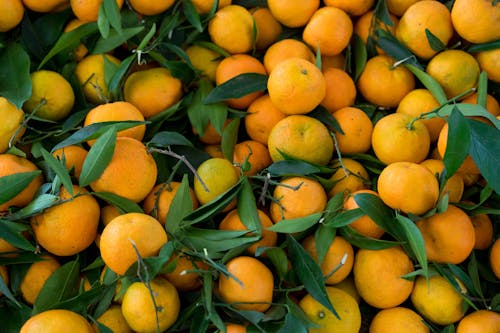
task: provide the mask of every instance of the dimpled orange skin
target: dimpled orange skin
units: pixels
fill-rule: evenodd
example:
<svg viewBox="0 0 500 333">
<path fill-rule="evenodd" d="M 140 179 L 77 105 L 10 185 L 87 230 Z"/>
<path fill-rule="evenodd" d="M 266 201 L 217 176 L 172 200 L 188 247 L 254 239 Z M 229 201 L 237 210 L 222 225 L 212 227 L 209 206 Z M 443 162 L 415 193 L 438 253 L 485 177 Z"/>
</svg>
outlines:
<svg viewBox="0 0 500 333">
<path fill-rule="evenodd" d="M 68 332 L 77 333 L 93 333 L 94 331 L 88 321 L 81 315 L 75 312 L 63 309 L 52 309 L 37 314 L 33 316 L 24 323 L 20 330 L 20 333 L 64 333 Z"/>
</svg>

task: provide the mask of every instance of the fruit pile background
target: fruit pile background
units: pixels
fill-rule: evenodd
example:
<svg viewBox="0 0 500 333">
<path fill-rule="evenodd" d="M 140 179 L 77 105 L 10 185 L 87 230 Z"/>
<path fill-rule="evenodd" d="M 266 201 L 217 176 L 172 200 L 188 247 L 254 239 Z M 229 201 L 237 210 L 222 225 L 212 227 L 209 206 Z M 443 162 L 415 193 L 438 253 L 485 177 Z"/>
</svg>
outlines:
<svg viewBox="0 0 500 333">
<path fill-rule="evenodd" d="M 500 172 L 500 3 L 492 0 L 216 0 L 0 0 L 0 332 L 390 332 L 500 332 Z"/>
</svg>

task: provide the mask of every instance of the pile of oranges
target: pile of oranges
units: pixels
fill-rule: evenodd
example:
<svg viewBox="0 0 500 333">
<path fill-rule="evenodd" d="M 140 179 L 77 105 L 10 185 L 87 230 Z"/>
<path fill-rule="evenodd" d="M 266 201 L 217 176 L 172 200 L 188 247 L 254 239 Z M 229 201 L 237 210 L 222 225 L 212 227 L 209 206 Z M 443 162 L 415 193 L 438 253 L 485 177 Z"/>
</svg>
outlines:
<svg viewBox="0 0 500 333">
<path fill-rule="evenodd" d="M 498 167 L 500 115 L 500 4 L 490 0 L 269 0 L 265 1 L 209 0 L 0 0 L 0 271 L 0 332 L 385 332 L 500 333 L 500 243 Z"/>
</svg>

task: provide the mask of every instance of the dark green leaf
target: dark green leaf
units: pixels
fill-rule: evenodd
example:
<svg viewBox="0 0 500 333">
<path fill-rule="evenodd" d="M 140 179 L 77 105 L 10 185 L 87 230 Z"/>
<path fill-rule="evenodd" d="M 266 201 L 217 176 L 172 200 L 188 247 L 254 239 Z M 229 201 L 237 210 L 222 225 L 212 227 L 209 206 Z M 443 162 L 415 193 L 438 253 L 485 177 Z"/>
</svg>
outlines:
<svg viewBox="0 0 500 333">
<path fill-rule="evenodd" d="M 268 172 L 273 176 L 299 175 L 309 175 L 321 172 L 320 168 L 314 165 L 307 162 L 301 160 L 297 160 L 293 159 L 294 160 L 283 160 L 275 162 L 268 167 Z"/>
<path fill-rule="evenodd" d="M 437 52 L 444 51 L 442 50 L 446 49 L 446 45 L 428 29 L 426 27 L 425 31 L 428 43 L 432 49 L 433 50 Z"/>
<path fill-rule="evenodd" d="M 71 261 L 63 265 L 48 278 L 40 291 L 33 307 L 33 315 L 56 307 L 59 303 L 67 300 L 77 295 L 79 288 L 79 264 L 77 260 Z"/>
<path fill-rule="evenodd" d="M 237 207 L 237 211 L 241 221 L 246 226 L 248 230 L 253 230 L 259 237 L 262 233 L 262 224 L 259 217 L 257 209 L 255 197 L 253 193 L 251 185 L 247 177 L 242 177 L 242 186 L 240 191 L 238 194 Z"/>
<path fill-rule="evenodd" d="M 31 308 L 27 305 L 23 303 L 20 303 L 20 307 L 10 301 L 5 301 L 0 303 L 0 321 L 2 324 L 2 333 L 19 333 L 21 328 L 26 321 L 30 318 L 31 314 Z"/>
<path fill-rule="evenodd" d="M 287 273 L 288 269 L 288 263 L 287 256 L 285 252 L 282 248 L 278 247 L 268 247 L 270 248 L 265 248 L 266 257 L 270 259 L 276 269 L 281 280 L 283 280 L 285 277 Z"/>
<path fill-rule="evenodd" d="M 379 47 L 386 52 L 386 54 L 398 61 L 405 59 L 407 64 L 411 64 L 415 66 L 420 69 L 423 69 L 423 67 L 418 61 L 416 57 L 402 44 L 396 38 L 393 34 L 389 32 L 382 29 L 375 29 L 378 36 L 378 39 L 377 39 Z"/>
<path fill-rule="evenodd" d="M 200 17 L 195 7 L 191 1 L 183 1 L 182 3 L 183 7 L 183 11 L 186 18 L 197 31 L 202 32 L 203 32 L 204 29 L 201 22 Z"/>
<path fill-rule="evenodd" d="M 167 214 L 165 224 L 166 230 L 170 233 L 175 235 L 177 233 L 180 224 L 184 217 L 193 211 L 193 203 L 192 198 L 190 194 L 190 189 L 187 174 L 184 174 L 180 185 L 177 189 L 176 193 L 172 201 L 172 203 Z"/>
<path fill-rule="evenodd" d="M 268 230 L 281 233 L 295 233 L 304 231 L 308 229 L 317 223 L 321 220 L 322 213 L 314 213 L 307 216 L 291 219 L 285 219 L 280 221 L 276 223 L 270 227 L 266 228 Z"/>
<path fill-rule="evenodd" d="M 122 60 L 118 68 L 112 77 L 108 84 L 108 88 L 109 94 L 117 99 L 123 99 L 120 94 L 121 94 L 122 81 L 123 81 L 129 71 L 129 70 L 133 63 L 136 58 L 135 53 Z"/>
<path fill-rule="evenodd" d="M 488 86 L 487 88 L 488 82 L 488 77 L 487 73 L 483 70 L 480 74 L 478 81 L 477 96 L 477 104 L 481 106 L 486 109 L 488 90 Z"/>
<path fill-rule="evenodd" d="M 101 5 L 98 12 L 98 17 L 97 22 L 98 28 L 100 33 L 103 38 L 108 38 L 109 36 L 110 29 L 110 25 L 109 21 L 106 16 L 106 14 L 103 6 Z"/>
<path fill-rule="evenodd" d="M 479 116 L 487 119 L 492 122 L 494 126 L 498 129 L 500 129 L 500 120 L 495 117 L 482 106 L 478 104 L 457 103 L 455 104 L 450 104 L 446 105 L 439 109 L 438 114 L 441 117 L 449 117 L 454 110 L 457 109 L 461 112 L 463 116 L 468 117 Z"/>
<path fill-rule="evenodd" d="M 354 77 L 354 81 L 356 82 L 364 68 L 367 61 L 368 56 L 367 52 L 367 48 L 360 37 L 356 34 L 354 36 L 354 66 L 355 70 Z"/>
<path fill-rule="evenodd" d="M 189 146 L 193 147 L 193 144 L 185 136 L 178 132 L 170 131 L 162 131 L 155 134 L 149 143 L 156 146 L 165 147 L 172 145 L 182 145 Z"/>
<path fill-rule="evenodd" d="M 325 219 L 324 224 L 330 228 L 337 228 L 345 226 L 350 224 L 356 220 L 366 215 L 361 209 L 357 208 L 355 209 L 347 210 L 333 216 L 329 216 Z"/>
<path fill-rule="evenodd" d="M 398 233 L 395 234 L 392 226 L 394 219 L 393 211 L 385 205 L 381 199 L 377 196 L 369 193 L 359 193 L 354 195 L 354 199 L 357 204 L 361 210 L 373 220 L 376 224 L 387 232 L 393 235 L 396 239 L 400 239 L 404 234 Z"/>
<path fill-rule="evenodd" d="M 394 23 L 392 19 L 386 3 L 386 1 L 378 1 L 376 4 L 375 9 L 374 16 L 379 20 L 385 25 L 393 27 Z"/>
<path fill-rule="evenodd" d="M 471 138 L 469 125 L 464 117 L 459 110 L 453 109 L 448 119 L 448 135 L 446 149 L 443 159 L 445 166 L 447 180 L 453 175 L 463 163 L 469 152 Z"/>
<path fill-rule="evenodd" d="M 213 88 L 212 82 L 207 79 L 201 79 L 198 83 L 198 87 L 192 96 L 192 100 L 187 109 L 187 114 L 190 121 L 195 131 L 199 136 L 203 136 L 205 129 L 208 124 L 210 120 L 210 113 L 213 109 L 212 105 L 207 105 L 202 102 L 205 98 Z M 217 106 L 216 110 L 220 111 L 222 106 Z"/>
<path fill-rule="evenodd" d="M 471 45 L 467 50 L 467 52 L 472 53 L 491 50 L 500 48 L 500 40 L 496 40 L 496 41 L 489 42 L 487 43 L 475 44 Z"/>
<path fill-rule="evenodd" d="M 336 312 L 327 295 L 325 284 L 323 278 L 323 274 L 319 266 L 293 237 L 287 234 L 287 247 L 289 251 L 290 259 L 292 266 L 293 266 L 298 278 L 302 283 L 307 291 L 311 296 L 328 310 L 332 312 L 340 320 L 338 313 Z"/>
<path fill-rule="evenodd" d="M 144 30 L 143 25 L 138 27 L 124 28 L 121 34 L 115 30 L 111 29 L 107 38 L 100 37 L 91 52 L 93 54 L 103 54 L 115 49 L 116 48 L 138 34 Z"/>
<path fill-rule="evenodd" d="M 6 280 L 5 282 L 3 278 L 0 274 L 0 292 L 4 295 L 13 303 L 20 308 L 21 308 L 21 305 L 19 301 L 15 299 L 14 295 L 12 293 L 7 285 Z"/>
<path fill-rule="evenodd" d="M 30 217 L 30 216 L 35 215 L 39 213 L 45 209 L 50 207 L 59 201 L 60 198 L 58 196 L 50 194 L 41 194 L 33 199 L 29 204 L 14 213 L 9 215 L 9 219 L 14 220 L 18 220 Z"/>
<path fill-rule="evenodd" d="M 432 77 L 424 71 L 418 67 L 410 64 L 405 64 L 405 67 L 413 73 L 418 79 L 431 93 L 440 105 L 446 104 L 448 100 L 444 91 L 440 84 Z"/>
<path fill-rule="evenodd" d="M 122 28 L 120 10 L 115 0 L 103 0 L 101 6 L 108 21 L 112 28 L 113 27 L 120 35 L 122 32 Z"/>
<path fill-rule="evenodd" d="M 149 257 L 141 258 L 140 265 L 137 261 L 130 266 L 127 270 L 125 275 L 132 278 L 141 276 L 142 281 L 148 282 L 155 278 L 159 274 L 170 259 L 175 249 L 173 242 L 166 242 L 162 247 L 159 252 L 158 256 Z"/>
<path fill-rule="evenodd" d="M 421 267 L 424 276 L 427 278 L 429 277 L 428 269 L 428 265 L 426 251 L 422 234 L 413 221 L 403 215 L 397 214 L 396 219 L 404 231 L 406 244 L 411 249 L 411 253 L 412 257 L 416 258 Z"/>
<path fill-rule="evenodd" d="M 5 48 L 0 50 L 0 65 L 2 69 L 0 72 L 0 96 L 3 96 L 18 108 L 21 109 L 24 102 L 30 98 L 32 91 L 32 86 L 30 76 L 30 58 L 24 49 L 18 43 L 11 43 Z"/>
<path fill-rule="evenodd" d="M 117 134 L 115 129 L 113 127 L 108 130 L 95 141 L 88 153 L 84 161 L 79 181 L 81 187 L 85 187 L 95 180 L 99 178 L 108 165 L 112 158 L 115 147 Z"/>
<path fill-rule="evenodd" d="M 314 110 L 309 113 L 308 112 L 308 116 L 315 118 L 319 120 L 324 124 L 331 128 L 331 129 L 337 133 L 344 134 L 344 133 L 338 122 L 332 115 L 328 110 L 321 105 L 318 105 Z"/>
<path fill-rule="evenodd" d="M 0 189 L 1 187 L 0 196 L 0 204 L 3 204 L 7 202 L 23 191 L 35 178 L 40 176 L 41 172 L 40 170 L 35 171 L 16 173 L 0 177 Z"/>
<path fill-rule="evenodd" d="M 240 118 L 232 118 L 230 122 L 224 129 L 222 133 L 221 149 L 224 157 L 230 161 L 232 161 L 233 157 L 234 147 L 236 145 L 238 137 L 238 131 L 240 122 Z"/>
<path fill-rule="evenodd" d="M 183 242 L 191 247 L 196 249 L 201 252 L 207 252 L 209 257 L 216 255 L 221 252 L 224 252 L 239 246 L 247 246 L 259 240 L 259 237 L 255 236 L 247 236 L 248 230 L 237 231 L 229 230 L 224 230 L 202 229 L 192 227 L 184 230 L 184 238 Z"/>
<path fill-rule="evenodd" d="M 79 313 L 85 313 L 89 307 L 95 304 L 101 300 L 106 297 L 111 299 L 116 290 L 115 286 L 97 285 L 99 286 L 94 286 L 89 290 L 81 293 L 68 299 L 64 300 L 57 304 L 57 308 L 61 309 L 65 309 Z M 109 296 L 111 293 L 111 297 Z"/>
<path fill-rule="evenodd" d="M 118 208 L 121 213 L 127 213 L 134 212 L 143 213 L 142 208 L 136 203 L 126 198 L 113 193 L 107 192 L 94 192 L 93 195 L 105 201 L 109 204 L 114 206 Z"/>
<path fill-rule="evenodd" d="M 354 246 L 365 249 L 376 250 L 384 249 L 396 246 L 402 244 L 401 242 L 382 240 L 384 239 L 378 239 L 367 237 L 359 233 L 354 229 L 349 226 L 345 226 L 338 229 L 341 236 Z"/>
<path fill-rule="evenodd" d="M 63 162 L 58 160 L 57 158 L 52 155 L 46 150 L 43 147 L 40 151 L 44 159 L 47 164 L 55 173 L 59 178 L 61 182 L 69 194 L 73 196 L 73 186 L 71 178 L 67 169 Z M 64 151 L 63 153 L 63 159 L 64 157 Z"/>
<path fill-rule="evenodd" d="M 336 235 L 336 229 L 328 227 L 321 223 L 314 233 L 318 262 L 321 266 L 327 253 Z"/>
<path fill-rule="evenodd" d="M 0 232 L 1 238 L 9 243 L 15 247 L 19 249 L 30 251 L 35 251 L 35 247 L 27 240 L 25 236 L 21 233 L 29 229 L 26 225 L 17 223 L 2 219 L 0 219 Z"/>
<path fill-rule="evenodd" d="M 144 37 L 139 44 L 137 48 L 139 50 L 144 50 L 156 33 L 156 23 L 153 23 L 150 30 L 148 32 Z"/>
<path fill-rule="evenodd" d="M 243 73 L 215 87 L 206 97 L 203 101 L 203 103 L 208 104 L 220 102 L 234 98 L 239 98 L 251 93 L 259 91 L 265 91 L 267 88 L 267 82 L 268 76 L 263 74 L 253 73 Z"/>
<path fill-rule="evenodd" d="M 500 165 L 500 131 L 482 122 L 471 119 L 466 119 L 466 121 L 470 130 L 470 144 L 469 153 L 481 172 L 482 175 L 497 194 L 500 194 L 500 174 L 498 171 L 498 165 Z"/>
</svg>

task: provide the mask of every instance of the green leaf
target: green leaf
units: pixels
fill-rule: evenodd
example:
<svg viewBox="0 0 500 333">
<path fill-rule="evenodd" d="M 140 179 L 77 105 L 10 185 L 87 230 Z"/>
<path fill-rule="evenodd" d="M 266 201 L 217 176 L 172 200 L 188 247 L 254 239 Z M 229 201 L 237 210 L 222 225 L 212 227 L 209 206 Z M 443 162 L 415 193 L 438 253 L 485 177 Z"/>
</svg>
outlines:
<svg viewBox="0 0 500 333">
<path fill-rule="evenodd" d="M 322 264 L 327 253 L 336 235 L 336 229 L 328 227 L 321 223 L 316 230 L 314 234 L 316 251 L 317 252 L 318 264 Z"/>
<path fill-rule="evenodd" d="M 187 114 L 190 121 L 195 130 L 199 136 L 203 136 L 205 129 L 209 122 L 211 117 L 211 113 L 222 112 L 227 112 L 227 107 L 222 104 L 207 105 L 202 102 L 205 98 L 213 88 L 212 82 L 207 79 L 201 79 L 198 83 L 198 87 L 192 96 L 192 100 L 189 104 L 187 108 Z"/>
<path fill-rule="evenodd" d="M 308 113 L 308 116 L 312 117 L 317 119 L 337 133 L 344 134 L 345 134 L 337 121 L 328 110 L 321 105 L 318 105 L 315 109 Z"/>
<path fill-rule="evenodd" d="M 498 129 L 500 129 L 500 120 L 495 117 L 482 106 L 478 104 L 457 103 L 455 104 L 449 104 L 444 106 L 439 109 L 438 114 L 441 117 L 449 117 L 454 110 L 457 109 L 461 112 L 463 116 L 468 117 L 479 116 L 488 119 Z"/>
<path fill-rule="evenodd" d="M 244 246 L 245 247 L 259 240 L 259 236 L 247 236 L 248 230 L 237 231 L 229 230 L 224 230 L 202 229 L 191 227 L 189 229 L 185 228 L 183 243 L 201 252 L 206 252 L 209 257 L 216 257 L 221 253 L 228 251 L 236 247 Z"/>
<path fill-rule="evenodd" d="M 425 31 L 426 37 L 429 44 L 433 51 L 440 52 L 446 49 L 446 45 L 436 36 L 428 29 L 426 27 Z"/>
<path fill-rule="evenodd" d="M 16 299 L 12 293 L 7 285 L 6 280 L 5 282 L 3 278 L 0 274 L 0 292 L 4 295 L 13 303 L 20 308 L 21 308 L 21 303 L 18 301 Z"/>
<path fill-rule="evenodd" d="M 416 57 L 402 44 L 396 38 L 391 32 L 381 29 L 376 29 L 375 31 L 378 36 L 378 44 L 381 49 L 386 52 L 386 54 L 398 61 L 405 59 L 407 64 L 411 64 L 415 66 L 420 69 L 423 69 L 423 67 L 418 61 Z"/>
<path fill-rule="evenodd" d="M 446 149 L 443 159 L 445 166 L 447 180 L 457 171 L 464 161 L 468 154 L 471 142 L 471 138 L 469 125 L 459 110 L 453 109 L 448 119 L 448 135 Z"/>
<path fill-rule="evenodd" d="M 341 212 L 333 216 L 327 216 L 325 219 L 324 224 L 330 228 L 337 228 L 345 226 L 350 224 L 356 220 L 366 215 L 360 208 L 355 208 L 357 209 L 352 209 Z"/>
<path fill-rule="evenodd" d="M 144 213 L 141 207 L 136 203 L 131 200 L 113 193 L 109 192 L 93 192 L 93 195 L 105 201 L 109 204 L 114 206 L 118 208 L 121 213 L 129 213 L 133 212 Z"/>
<path fill-rule="evenodd" d="M 355 69 L 354 78 L 355 83 L 361 74 L 366 64 L 368 56 L 367 52 L 367 48 L 360 37 L 356 34 L 354 36 L 354 45 L 353 43 L 354 51 L 354 67 Z"/>
<path fill-rule="evenodd" d="M 242 177 L 242 186 L 238 194 L 237 207 L 237 211 L 241 221 L 246 226 L 248 230 L 253 230 L 259 237 L 262 233 L 262 224 L 259 217 L 256 203 L 255 196 L 253 193 L 251 185 L 247 177 Z"/>
<path fill-rule="evenodd" d="M 155 278 L 159 274 L 170 259 L 175 250 L 175 246 L 173 242 L 166 242 L 162 247 L 159 252 L 158 256 L 146 257 L 141 259 L 141 264 L 136 261 L 128 268 L 125 275 L 132 278 L 140 276 L 143 281 L 148 282 Z"/>
<path fill-rule="evenodd" d="M 115 29 L 111 29 L 107 38 L 101 36 L 97 41 L 94 47 L 91 51 L 92 54 L 103 54 L 113 50 L 133 37 L 137 35 L 144 30 L 144 26 L 124 28 L 121 33 L 117 32 Z"/>
<path fill-rule="evenodd" d="M 73 195 L 73 186 L 71 178 L 67 169 L 64 163 L 56 158 L 43 148 L 40 149 L 43 158 L 47 164 L 55 173 L 59 178 L 63 185 L 70 195 Z M 63 157 L 64 159 L 64 154 Z"/>
<path fill-rule="evenodd" d="M 108 165 L 112 158 L 116 142 L 116 131 L 113 127 L 108 130 L 95 141 L 88 153 L 83 164 L 79 182 L 81 187 L 85 187 L 95 180 L 99 178 Z"/>
<path fill-rule="evenodd" d="M 155 134 L 149 143 L 150 144 L 155 146 L 166 147 L 172 145 L 182 145 L 194 147 L 193 146 L 192 142 L 188 140 L 185 136 L 178 132 L 170 131 L 162 131 Z"/>
<path fill-rule="evenodd" d="M 387 232 L 392 235 L 397 239 L 401 239 L 403 235 L 396 230 L 394 230 L 393 224 L 394 218 L 393 211 L 385 205 L 381 199 L 377 196 L 370 193 L 359 193 L 354 195 L 354 199 L 357 204 L 361 210 L 373 220 L 376 224 Z"/>
<path fill-rule="evenodd" d="M 118 68 L 112 77 L 108 84 L 108 88 L 109 94 L 117 99 L 124 99 L 121 95 L 122 82 L 126 77 L 133 63 L 136 58 L 136 54 L 132 54 L 120 62 L 120 64 Z"/>
<path fill-rule="evenodd" d="M 25 101 L 30 98 L 32 91 L 32 86 L 30 76 L 30 58 L 24 49 L 17 43 L 11 43 L 5 48 L 0 50 L 0 65 L 2 69 L 0 72 L 0 96 L 3 96 L 19 109 L 21 109 Z"/>
<path fill-rule="evenodd" d="M 427 279 L 429 277 L 427 256 L 426 255 L 426 251 L 422 234 L 413 221 L 406 217 L 400 214 L 396 214 L 396 219 L 400 224 L 405 233 L 406 244 L 411 250 L 412 256 L 416 258 L 421 267 L 423 274 Z"/>
<path fill-rule="evenodd" d="M 240 120 L 239 118 L 232 118 L 230 122 L 224 129 L 222 133 L 221 149 L 224 157 L 230 161 L 232 161 L 233 157 L 234 147 L 236 145 L 238 138 L 238 132 L 239 128 Z"/>
<path fill-rule="evenodd" d="M 253 73 L 243 73 L 215 87 L 206 97 L 203 101 L 203 103 L 208 104 L 220 102 L 234 98 L 239 98 L 251 93 L 259 91 L 265 91 L 267 88 L 267 82 L 268 76 L 263 74 Z"/>
<path fill-rule="evenodd" d="M 184 217 L 193 211 L 193 203 L 190 191 L 189 183 L 187 174 L 184 174 L 180 185 L 177 189 L 176 193 L 173 199 L 166 217 L 165 226 L 167 231 L 172 234 L 176 234 L 179 228 L 179 226 Z"/>
<path fill-rule="evenodd" d="M 470 144 L 469 153 L 481 172 L 481 174 L 486 180 L 490 186 L 494 189 L 497 194 L 500 194 L 500 174 L 498 171 L 498 165 L 500 165 L 500 131 L 482 122 L 471 119 L 466 119 L 466 121 L 470 130 Z"/>
<path fill-rule="evenodd" d="M 33 310 L 32 315 L 51 309 L 56 308 L 59 303 L 69 299 L 77 295 L 79 288 L 79 264 L 77 260 L 68 262 L 55 271 L 46 281 L 39 293 L 39 294 L 33 306 Z"/>
<path fill-rule="evenodd" d="M 345 226 L 338 229 L 341 236 L 354 246 L 365 249 L 376 250 L 384 249 L 403 244 L 401 242 L 391 241 L 381 239 L 377 239 L 365 236 L 359 233 L 354 229 L 349 226 Z"/>
<path fill-rule="evenodd" d="M 156 23 L 153 23 L 152 27 L 151 25 L 151 28 L 138 45 L 137 50 L 144 50 L 156 33 Z"/>
<path fill-rule="evenodd" d="M 3 219 L 0 219 L 0 232 L 1 238 L 17 248 L 28 251 L 35 251 L 35 247 L 27 240 L 25 236 L 21 234 L 29 228 L 23 224 L 19 224 L 14 222 Z"/>
<path fill-rule="evenodd" d="M 3 301 L 0 306 L 1 309 L 0 314 L 0 322 L 2 322 L 2 333 L 19 333 L 21 328 L 26 321 L 31 317 L 31 308 L 27 305 L 23 303 L 20 303 L 20 306 L 10 301 Z"/>
<path fill-rule="evenodd" d="M 314 213 L 307 216 L 291 219 L 285 219 L 280 221 L 276 223 L 270 227 L 266 228 L 267 230 L 282 233 L 295 233 L 304 231 L 308 229 L 317 223 L 321 220 L 322 213 Z"/>
<path fill-rule="evenodd" d="M 486 109 L 488 90 L 488 86 L 487 88 L 488 82 L 488 78 L 487 73 L 483 70 L 480 74 L 478 81 L 477 96 L 477 104 L 481 106 Z"/>
<path fill-rule="evenodd" d="M 319 266 L 293 237 L 287 234 L 287 246 L 289 253 L 291 263 L 298 278 L 304 286 L 307 292 L 317 301 L 336 316 L 340 320 L 338 313 L 336 312 L 327 295 L 325 284 L 323 278 L 323 274 Z"/>
<path fill-rule="evenodd" d="M 280 280 L 284 280 L 287 274 L 288 270 L 288 263 L 287 256 L 285 252 L 282 248 L 278 247 L 269 247 L 264 249 L 267 257 L 272 262 L 278 273 Z M 259 250 L 260 248 L 256 251 L 256 255 Z"/>
<path fill-rule="evenodd" d="M 41 194 L 33 199 L 29 204 L 12 214 L 8 216 L 10 220 L 19 220 L 27 218 L 31 216 L 39 213 L 45 209 L 50 207 L 59 201 L 60 199 L 58 196 L 50 194 Z"/>
<path fill-rule="evenodd" d="M 410 64 L 405 64 L 405 67 L 413 73 L 417 78 L 431 93 L 440 105 L 447 104 L 448 100 L 444 91 L 440 84 L 431 76 L 421 69 L 420 68 Z"/>
<path fill-rule="evenodd" d="M 101 6 L 108 21 L 111 26 L 112 27 L 120 34 L 122 33 L 122 29 L 121 18 L 120 9 L 117 4 L 118 3 L 114 0 L 103 0 Z"/>
<path fill-rule="evenodd" d="M 103 38 L 108 38 L 109 36 L 110 28 L 110 24 L 106 16 L 106 15 L 103 4 L 101 4 L 101 5 L 98 12 L 98 17 L 97 22 L 98 28 L 100 33 Z"/>
<path fill-rule="evenodd" d="M 200 16 L 197 11 L 196 8 L 191 1 L 183 1 L 182 3 L 183 7 L 183 11 L 186 18 L 191 25 L 199 32 L 203 32 L 204 28 L 201 23 Z"/>
<path fill-rule="evenodd" d="M 500 40 L 498 40 L 494 41 L 485 43 L 477 44 L 470 45 L 470 46 L 467 50 L 467 52 L 472 53 L 476 53 L 478 52 L 491 50 L 500 48 Z"/>
<path fill-rule="evenodd" d="M 24 190 L 35 178 L 40 176 L 41 172 L 40 169 L 36 171 L 24 172 L 12 174 L 0 177 L 0 188 L 2 189 L 0 192 L 0 204 L 4 204 L 16 196 Z"/>
<path fill-rule="evenodd" d="M 275 162 L 267 168 L 268 172 L 273 176 L 301 175 L 310 175 L 320 173 L 321 169 L 317 166 L 302 160 L 294 159 L 290 159 L 288 160 L 283 160 Z"/>
</svg>

